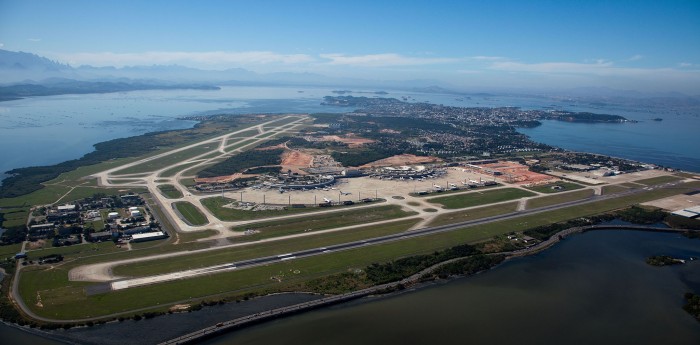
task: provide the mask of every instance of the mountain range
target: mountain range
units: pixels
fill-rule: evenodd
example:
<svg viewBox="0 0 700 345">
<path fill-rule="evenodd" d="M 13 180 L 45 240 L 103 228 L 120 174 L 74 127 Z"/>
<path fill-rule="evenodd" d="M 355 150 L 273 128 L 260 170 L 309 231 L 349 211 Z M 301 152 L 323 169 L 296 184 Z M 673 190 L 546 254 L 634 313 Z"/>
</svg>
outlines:
<svg viewBox="0 0 700 345">
<path fill-rule="evenodd" d="M 627 90 L 619 90 L 602 87 L 582 87 L 567 89 L 546 90 L 512 89 L 484 90 L 462 90 L 458 87 L 434 80 L 370 80 L 351 78 L 331 77 L 314 73 L 291 73 L 287 72 L 269 73 L 258 73 L 241 68 L 234 68 L 222 70 L 205 70 L 176 65 L 163 65 L 112 67 L 97 67 L 86 65 L 75 67 L 31 53 L 10 51 L 0 49 L 0 100 L 7 100 L 30 96 L 39 96 L 72 93 L 96 93 L 152 89 L 195 88 L 215 89 L 219 86 L 310 86 L 346 88 L 350 87 L 379 90 L 383 88 L 425 93 L 473 95 L 477 92 L 484 93 L 584 99 L 589 101 L 638 100 L 652 101 L 674 99 L 697 106 L 700 102 L 700 95 L 689 96 L 678 93 L 651 94 Z"/>
</svg>

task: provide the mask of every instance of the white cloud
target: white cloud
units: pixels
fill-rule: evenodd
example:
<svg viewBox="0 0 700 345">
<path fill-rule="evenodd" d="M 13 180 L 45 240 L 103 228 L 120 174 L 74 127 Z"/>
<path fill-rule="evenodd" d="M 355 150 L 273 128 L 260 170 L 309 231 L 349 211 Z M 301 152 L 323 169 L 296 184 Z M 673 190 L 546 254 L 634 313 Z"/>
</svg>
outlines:
<svg viewBox="0 0 700 345">
<path fill-rule="evenodd" d="M 639 54 L 636 54 L 626 60 L 628 61 L 636 61 L 640 60 L 644 58 L 644 56 Z"/>
<path fill-rule="evenodd" d="M 508 59 L 504 57 L 494 56 L 473 56 L 470 58 L 474 60 L 485 61 L 497 61 L 508 60 Z"/>
<path fill-rule="evenodd" d="M 157 52 L 131 53 L 118 53 L 108 52 L 64 54 L 50 54 L 56 58 L 74 65 L 113 66 L 121 67 L 131 65 L 176 64 L 191 66 L 228 67 L 234 67 L 242 65 L 288 64 L 298 64 L 314 61 L 314 57 L 304 54 L 282 54 L 266 51 L 226 52 L 222 51 L 202 52 Z"/>
<path fill-rule="evenodd" d="M 678 63 L 678 66 L 682 68 L 692 67 L 695 66 L 691 63 L 685 62 L 680 62 L 682 63 Z"/>
<path fill-rule="evenodd" d="M 397 66 L 422 65 L 442 64 L 460 61 L 460 59 L 452 58 L 415 57 L 404 56 L 399 54 L 389 53 L 377 54 L 359 55 L 351 56 L 343 54 L 320 54 L 319 56 L 324 59 L 331 60 L 326 63 L 332 65 L 348 65 L 368 67 Z"/>
<path fill-rule="evenodd" d="M 4 47 L 4 44 L 2 43 L 0 43 L 0 48 Z"/>
<path fill-rule="evenodd" d="M 26 40 L 33 42 L 40 42 L 41 40 L 41 38 L 29 38 Z"/>
</svg>

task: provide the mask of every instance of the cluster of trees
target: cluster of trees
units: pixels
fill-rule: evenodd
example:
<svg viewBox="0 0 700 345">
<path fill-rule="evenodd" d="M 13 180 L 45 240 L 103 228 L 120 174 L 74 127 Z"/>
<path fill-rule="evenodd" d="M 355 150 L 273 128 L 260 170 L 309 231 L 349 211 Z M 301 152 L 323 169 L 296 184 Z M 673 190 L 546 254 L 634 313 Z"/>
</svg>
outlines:
<svg viewBox="0 0 700 345">
<path fill-rule="evenodd" d="M 580 218 L 558 223 L 536 227 L 522 232 L 526 235 L 537 239 L 541 241 L 546 241 L 553 235 L 568 228 L 592 225 L 615 219 L 617 217 L 612 214 L 605 214 L 586 218 Z"/>
<path fill-rule="evenodd" d="M 700 322 L 700 295 L 695 294 L 690 292 L 685 294 L 686 303 L 683 308 L 683 309 L 694 317 L 698 321 Z"/>
<path fill-rule="evenodd" d="M 275 166 L 281 164 L 281 155 L 285 150 L 281 148 L 276 149 L 266 150 L 255 150 L 242 152 L 210 167 L 206 168 L 198 173 L 198 177 L 212 177 L 230 175 L 236 173 L 241 173 L 251 168 L 263 166 Z"/>
<path fill-rule="evenodd" d="M 424 269 L 441 262 L 456 258 L 475 254 L 478 252 L 474 247 L 465 244 L 460 245 L 441 251 L 437 251 L 428 255 L 418 255 L 399 259 L 389 262 L 380 264 L 375 263 L 367 267 L 365 271 L 368 279 L 375 284 L 381 284 L 399 280 L 410 276 Z"/>
<path fill-rule="evenodd" d="M 667 217 L 668 213 L 660 209 L 649 209 L 640 207 L 635 205 L 626 209 L 617 212 L 616 215 L 622 220 L 633 223 L 638 224 L 652 224 L 662 222 Z"/>
</svg>

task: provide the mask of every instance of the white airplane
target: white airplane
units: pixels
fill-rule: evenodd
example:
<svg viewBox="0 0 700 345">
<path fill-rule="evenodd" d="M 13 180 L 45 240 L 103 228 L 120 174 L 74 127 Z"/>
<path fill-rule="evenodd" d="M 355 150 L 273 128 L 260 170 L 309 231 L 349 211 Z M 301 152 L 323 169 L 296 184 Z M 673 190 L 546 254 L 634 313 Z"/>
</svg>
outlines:
<svg viewBox="0 0 700 345">
<path fill-rule="evenodd" d="M 456 184 L 452 183 L 449 183 L 449 186 L 452 187 L 456 187 Z"/>
<path fill-rule="evenodd" d="M 343 190 L 339 191 L 341 195 L 350 195 L 353 193 L 349 192 L 343 192 L 341 191 Z"/>
<path fill-rule="evenodd" d="M 329 203 L 331 203 L 331 200 L 328 198 L 325 197 L 323 198 L 324 202 Z"/>
<path fill-rule="evenodd" d="M 441 189 L 443 188 L 439 185 L 435 184 L 432 186 L 436 189 Z"/>
</svg>

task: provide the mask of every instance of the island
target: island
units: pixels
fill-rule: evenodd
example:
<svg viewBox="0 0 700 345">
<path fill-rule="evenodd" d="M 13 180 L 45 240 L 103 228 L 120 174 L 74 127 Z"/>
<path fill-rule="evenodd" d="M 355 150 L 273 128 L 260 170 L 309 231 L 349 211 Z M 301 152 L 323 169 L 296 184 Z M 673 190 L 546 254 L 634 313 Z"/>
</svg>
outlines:
<svg viewBox="0 0 700 345">
<path fill-rule="evenodd" d="M 649 257 L 646 259 L 646 263 L 653 266 L 666 266 L 684 264 L 685 260 L 674 258 L 670 256 L 664 255 L 656 255 L 658 256 L 653 256 Z"/>
</svg>

